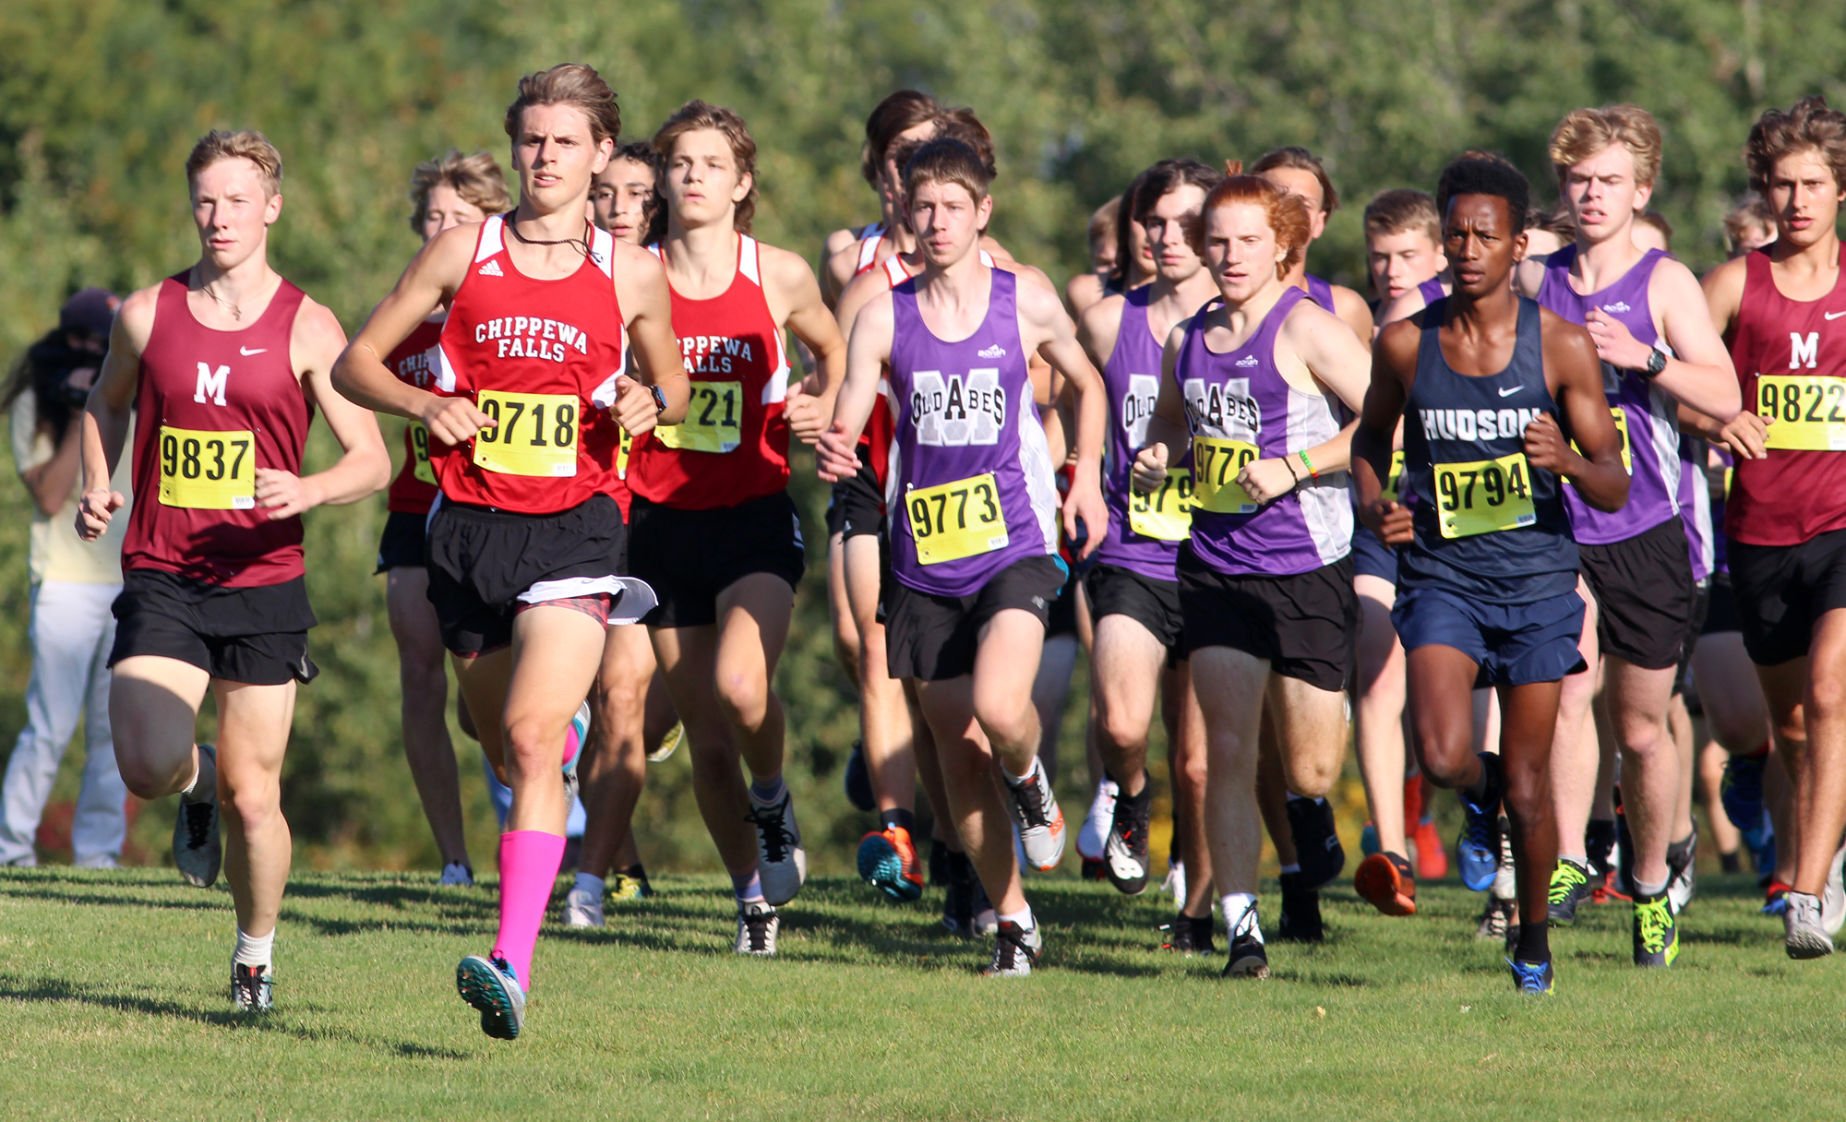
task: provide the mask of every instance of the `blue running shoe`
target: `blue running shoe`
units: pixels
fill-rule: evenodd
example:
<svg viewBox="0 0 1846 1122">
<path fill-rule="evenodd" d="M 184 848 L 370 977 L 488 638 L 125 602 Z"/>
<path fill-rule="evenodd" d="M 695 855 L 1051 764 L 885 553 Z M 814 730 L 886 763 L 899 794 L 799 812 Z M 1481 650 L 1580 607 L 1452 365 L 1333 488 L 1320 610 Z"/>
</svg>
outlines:
<svg viewBox="0 0 1846 1122">
<path fill-rule="evenodd" d="M 1550 995 L 1554 992 L 1555 976 L 1552 964 L 1549 960 L 1535 963 L 1524 962 L 1508 959 L 1507 963 L 1510 969 L 1518 992 L 1527 995 Z"/>
<path fill-rule="evenodd" d="M 503 959 L 469 955 L 458 964 L 456 976 L 457 990 L 465 1001 L 480 1012 L 481 1028 L 490 1037 L 509 1040 L 516 1039 L 522 1029 L 526 1006 L 526 996 L 511 967 Z"/>
<path fill-rule="evenodd" d="M 578 792 L 578 764 L 584 753 L 591 721 L 591 709 L 587 701 L 581 703 L 568 726 L 562 764 L 562 772 L 568 797 L 575 798 Z"/>
<path fill-rule="evenodd" d="M 1464 824 L 1456 844 L 1458 869 L 1463 883 L 1469 890 L 1479 892 L 1488 890 L 1495 880 L 1499 859 L 1499 808 L 1497 798 L 1491 806 L 1478 806 L 1464 794 L 1459 799 L 1464 811 Z"/>
<path fill-rule="evenodd" d="M 1764 843 L 1764 829 L 1763 776 L 1767 754 L 1753 756 L 1732 756 L 1726 761 L 1721 786 L 1721 804 L 1726 815 L 1740 832 L 1745 846 L 1753 851 L 1761 849 Z"/>
</svg>

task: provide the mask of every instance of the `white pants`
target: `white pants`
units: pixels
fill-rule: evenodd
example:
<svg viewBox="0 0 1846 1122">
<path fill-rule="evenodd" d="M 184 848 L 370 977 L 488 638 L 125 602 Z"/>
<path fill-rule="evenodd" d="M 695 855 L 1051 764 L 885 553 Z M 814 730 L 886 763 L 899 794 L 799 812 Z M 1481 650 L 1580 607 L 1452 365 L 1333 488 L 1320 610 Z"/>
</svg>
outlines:
<svg viewBox="0 0 1846 1122">
<path fill-rule="evenodd" d="M 72 828 L 73 854 L 77 865 L 112 865 L 119 859 L 124 841 L 126 788 L 117 768 L 109 714 L 110 673 L 106 665 L 116 631 L 111 606 L 121 585 L 45 582 L 33 589 L 30 633 L 32 668 L 26 699 L 28 725 L 19 735 L 6 767 L 0 815 L 0 864 L 36 865 L 35 834 L 65 751 L 82 717 L 85 730 L 86 761 Z"/>
</svg>

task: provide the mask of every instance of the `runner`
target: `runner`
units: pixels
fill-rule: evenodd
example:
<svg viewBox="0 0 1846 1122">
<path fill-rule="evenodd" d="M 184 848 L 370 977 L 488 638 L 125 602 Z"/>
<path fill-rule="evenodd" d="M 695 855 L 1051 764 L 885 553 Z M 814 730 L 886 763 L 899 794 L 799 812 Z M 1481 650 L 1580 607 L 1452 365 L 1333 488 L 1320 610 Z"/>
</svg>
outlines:
<svg viewBox="0 0 1846 1122">
<path fill-rule="evenodd" d="M 879 194 L 880 219 L 861 227 L 836 230 L 827 237 L 821 253 L 820 284 L 829 309 L 833 307 L 851 279 L 891 253 L 914 250 L 914 239 L 900 223 L 902 170 L 889 159 L 889 148 L 900 140 L 924 141 L 935 135 L 943 108 L 933 96 L 913 89 L 900 89 L 882 99 L 867 118 L 860 158 L 860 175 Z"/>
<path fill-rule="evenodd" d="M 1143 173 L 1136 221 L 1144 226 L 1158 267 L 1153 283 L 1123 295 L 1107 296 L 1082 316 L 1079 337 L 1100 368 L 1111 408 L 1104 493 L 1110 507 L 1110 526 L 1084 584 L 1094 614 L 1092 738 L 1102 751 L 1105 778 L 1118 792 L 1106 833 L 1105 872 L 1116 889 L 1133 896 L 1146 888 L 1150 865 L 1148 834 L 1153 793 L 1146 770 L 1148 732 L 1157 698 L 1161 701 L 1170 754 L 1175 827 L 1191 887 L 1168 931 L 1168 947 L 1188 953 L 1213 951 L 1210 856 L 1204 839 L 1204 728 L 1181 715 L 1197 706 L 1182 645 L 1177 565 L 1180 543 L 1190 531 L 1191 472 L 1177 468 L 1159 493 L 1133 496 L 1130 476 L 1160 389 L 1163 344 L 1176 324 L 1192 317 L 1218 291 L 1194 247 L 1193 229 L 1205 198 L 1222 176 L 1198 160 L 1169 158 Z"/>
<path fill-rule="evenodd" d="M 1626 506 L 1606 512 L 1585 502 L 1575 487 L 1563 492 L 1582 564 L 1586 614 L 1581 647 L 1587 669 L 1567 677 L 1561 691 L 1557 741 L 1550 761 L 1559 832 L 1559 857 L 1549 896 L 1552 919 L 1567 924 L 1591 889 L 1587 829 L 1598 777 L 1598 739 L 1585 730 L 1599 676 L 1603 678 L 1612 736 L 1621 752 L 1623 815 L 1627 830 L 1625 891 L 1633 895 L 1633 958 L 1637 966 L 1669 966 L 1679 954 L 1677 923 L 1666 892 L 1681 767 L 1665 721 L 1669 698 L 1694 611 L 1693 585 L 1683 529 L 1678 519 L 1679 405 L 1727 421 L 1737 410 L 1736 378 L 1690 271 L 1674 259 L 1636 245 L 1632 228 L 1649 199 L 1660 167 L 1661 134 L 1652 116 L 1636 106 L 1573 110 L 1554 129 L 1548 150 L 1576 230 L 1575 241 L 1542 261 L 1523 261 L 1516 280 L 1521 293 L 1589 330 L 1603 365 L 1605 391 L 1623 437 L 1623 464 L 1633 477 Z"/>
<path fill-rule="evenodd" d="M 328 376 L 346 336 L 332 313 L 274 272 L 267 261 L 267 233 L 282 211 L 280 153 L 258 132 L 213 130 L 195 144 L 185 165 L 202 256 L 191 268 L 127 297 L 114 321 L 107 357 L 83 419 L 83 489 L 76 527 L 86 541 L 102 536 L 127 499 L 110 485 L 132 414 L 138 419 L 133 453 L 134 504 L 123 548 L 124 588 L 116 602 L 110 709 L 118 766 L 129 791 L 146 800 L 179 793 L 174 860 L 189 883 L 210 886 L 226 857 L 237 925 L 230 994 L 240 1012 L 264 1012 L 272 1006 L 274 933 L 293 848 L 280 802 L 280 779 L 297 687 L 315 676 L 305 633 L 314 623 L 303 576 L 301 513 L 324 503 L 355 503 L 385 486 L 390 461 L 373 418 L 335 394 Z M 327 471 L 300 476 L 309 423 L 318 408 L 343 451 Z M 218 749 L 194 743 L 198 708 L 209 690 L 218 711 Z M 220 810 L 229 843 L 220 847 Z"/>
<path fill-rule="evenodd" d="M 1741 198 L 1726 215 L 1723 223 L 1727 250 L 1730 256 L 1736 257 L 1771 244 L 1777 236 L 1776 216 L 1762 195 L 1752 190 Z"/>
<path fill-rule="evenodd" d="M 1359 895 L 1387 915 L 1416 914 L 1416 877 L 1441 877 L 1447 871 L 1433 821 L 1423 817 L 1422 777 L 1408 766 L 1404 731 L 1405 689 L 1403 649 L 1389 618 L 1396 594 L 1398 552 L 1388 548 L 1367 528 L 1357 524 L 1353 534 L 1354 588 L 1359 611 L 1355 690 L 1355 743 L 1377 850 L 1366 857 L 1355 871 L 1354 886 Z M 1381 192 L 1368 203 L 1364 215 L 1368 270 L 1381 307 L 1414 293 L 1427 303 L 1443 297 L 1445 290 L 1438 276 L 1447 266 L 1434 198 L 1421 191 L 1400 189 Z M 1385 494 L 1395 498 L 1403 464 L 1401 449 L 1394 452 Z M 1408 860 L 1411 823 L 1415 824 L 1417 867 Z"/>
<path fill-rule="evenodd" d="M 1795 785 L 1797 836 L 1778 838 L 1778 847 L 1797 845 L 1795 876 L 1784 916 L 1786 951 L 1794 959 L 1829 955 L 1846 912 L 1841 876 L 1846 809 L 1846 499 L 1846 407 L 1841 406 L 1846 368 L 1846 332 L 1832 323 L 1846 312 L 1838 218 L 1846 187 L 1846 115 L 1809 96 L 1787 110 L 1770 109 L 1756 119 L 1744 152 L 1752 184 L 1767 200 L 1776 217 L 1777 236 L 1772 245 L 1721 265 L 1704 282 L 1712 317 L 1721 325 L 1750 407 L 1723 426 L 1720 436 L 1737 461 L 1725 517 L 1731 572 L 1745 647 L 1758 670 L 1778 748 Z"/>
<path fill-rule="evenodd" d="M 774 955 L 779 925 L 776 907 L 795 898 L 805 878 L 806 856 L 783 774 L 786 714 L 771 688 L 804 562 L 800 522 L 787 490 L 791 398 L 782 332 L 790 329 L 817 358 L 817 418 L 825 418 L 845 350 L 810 268 L 792 253 L 761 244 L 748 234 L 755 207 L 755 141 L 736 112 L 695 100 L 678 109 L 652 140 L 665 165 L 666 237 L 650 249 L 663 261 L 694 403 L 685 421 L 634 441 L 627 480 L 634 493 L 633 573 L 657 589 L 661 604 L 646 621 L 673 701 L 687 728 L 699 809 L 732 880 L 738 907 L 737 953 Z M 749 785 L 739 775 L 740 758 L 751 774 Z"/>
<path fill-rule="evenodd" d="M 1171 464 L 1191 453 L 1195 478 L 1192 534 L 1180 552 L 1178 571 L 1183 635 L 1208 735 L 1206 834 L 1231 946 L 1226 976 L 1266 977 L 1269 969 L 1255 896 L 1260 838 L 1255 786 L 1260 727 L 1266 718 L 1276 731 L 1282 778 L 1305 801 L 1323 797 L 1338 775 L 1346 738 L 1344 698 L 1354 617 L 1350 547 L 1352 508 L 1347 486 L 1351 425 L 1336 421 L 1334 398 L 1356 411 L 1366 384 L 1366 348 L 1287 279 L 1298 268 L 1312 228 L 1309 209 L 1301 198 L 1257 176 L 1234 175 L 1215 186 L 1204 203 L 1199 249 L 1222 297 L 1171 331 L 1158 398 L 1133 474 L 1136 490 L 1158 497 Z"/>
<path fill-rule="evenodd" d="M 1124 196 L 1116 195 L 1092 211 L 1087 230 L 1089 270 L 1071 277 L 1065 288 L 1066 301 L 1073 315 L 1080 316 L 1107 294 L 1106 289 L 1118 263 L 1118 214 Z"/>
<path fill-rule="evenodd" d="M 1108 520 L 1098 485 L 1105 412 L 1096 374 L 1084 356 L 1054 288 L 981 263 L 978 237 L 992 211 L 989 168 L 969 145 L 944 138 L 925 145 L 907 166 L 905 188 L 925 270 L 867 304 L 853 325 L 846 384 L 819 452 L 823 476 L 834 481 L 857 472 L 856 440 L 875 402 L 881 370 L 889 366 L 899 455 L 889 494 L 902 497 L 903 517 L 891 519 L 893 582 L 887 602 L 888 655 L 892 676 L 916 681 L 921 709 L 934 735 L 952 817 L 999 916 L 989 975 L 1028 975 L 1042 948 L 1042 937 L 1022 890 L 1000 785 L 992 777 L 996 761 L 1027 861 L 1044 871 L 1056 867 L 1064 847 L 1064 820 L 1036 754 L 1040 731 L 1029 698 L 1050 601 L 1065 578 L 1056 553 L 1052 465 L 1030 394 L 1026 357 L 1038 351 L 1072 382 L 1079 399 L 1076 477 L 1062 512 L 1067 532 L 1081 519 L 1100 539 Z"/>
<path fill-rule="evenodd" d="M 365 406 L 418 419 L 431 434 L 431 464 L 442 492 L 428 529 L 431 600 L 482 746 L 514 794 L 499 850 L 499 929 L 490 954 L 465 956 L 457 966 L 457 987 L 491 1037 L 515 1039 L 523 1029 L 534 947 L 565 846 L 565 771 L 577 763 L 567 735 L 592 686 L 610 620 L 632 620 L 653 605 L 647 585 L 616 575 L 626 532 L 610 491 L 621 428 L 638 436 L 684 415 L 688 388 L 679 372 L 664 278 L 651 257 L 595 228 L 588 219 L 590 183 L 612 154 L 621 121 L 614 93 L 592 67 L 569 62 L 523 77 L 504 121 L 521 196 L 513 212 L 440 234 L 419 253 L 341 358 L 337 374 L 342 391 Z M 401 383 L 380 360 L 443 304 L 447 306 L 432 391 Z M 624 376 L 625 341 L 633 345 L 640 380 Z"/>
<path fill-rule="evenodd" d="M 640 899 L 653 894 L 632 830 L 632 819 L 644 786 L 651 746 L 664 745 L 668 752 L 681 734 L 645 628 L 620 626 L 609 628 L 592 698 L 590 735 L 580 767 L 585 819 L 574 882 L 563 903 L 565 925 L 583 928 L 603 927 L 605 896 L 618 901 Z M 594 178 L 590 196 L 596 223 L 617 241 L 638 247 L 652 244 L 665 234 L 665 212 L 656 188 L 660 161 L 651 143 L 620 144 L 605 169 Z M 632 497 L 625 482 L 629 441 L 625 437 L 610 490 L 628 523 Z M 613 885 L 606 881 L 612 867 L 616 870 Z"/>
<path fill-rule="evenodd" d="M 1523 249 L 1528 188 L 1523 176 L 1503 162 L 1464 158 L 1445 169 L 1437 196 L 1455 291 L 1412 319 L 1391 324 L 1379 338 L 1354 461 L 1361 514 L 1383 542 L 1403 547 L 1393 619 L 1407 652 L 1407 674 L 1420 766 L 1435 783 L 1461 791 L 1466 819 L 1460 854 L 1464 881 L 1492 880 L 1499 850 L 1498 817 L 1503 800 L 1510 818 L 1521 922 L 1508 966 L 1521 993 L 1550 993 L 1554 984 L 1546 916 L 1549 871 L 1556 859 L 1556 824 L 1549 792 L 1551 747 L 1562 677 L 1581 662 L 1576 646 L 1585 608 L 1576 591 L 1577 563 L 1559 480 L 1565 474 L 1597 509 L 1620 509 L 1628 486 L 1589 333 L 1516 294 L 1509 279 Z M 1471 688 L 1483 681 L 1498 688 L 1502 714 L 1499 755 L 1475 752 Z M 1394 430 L 1404 422 L 1406 505 L 1384 495 Z M 1563 428 L 1574 433 L 1588 460 L 1563 438 Z"/>
<path fill-rule="evenodd" d="M 431 466 L 428 430 L 415 420 L 404 426 L 404 459 L 387 492 L 387 519 L 379 545 L 377 571 L 386 575 L 386 607 L 399 657 L 401 735 L 408 764 L 443 863 L 439 884 L 469 886 L 475 882 L 464 835 L 457 760 L 447 729 L 447 679 L 439 624 L 428 597 L 429 574 L 425 564 L 425 528 L 438 491 Z M 453 151 L 417 166 L 411 177 L 411 225 L 426 244 L 443 231 L 459 225 L 479 226 L 489 214 L 505 212 L 511 204 L 500 167 L 485 151 L 468 156 Z M 402 382 L 429 390 L 440 361 L 436 352 L 444 310 L 440 307 L 387 356 L 386 364 Z"/>
</svg>

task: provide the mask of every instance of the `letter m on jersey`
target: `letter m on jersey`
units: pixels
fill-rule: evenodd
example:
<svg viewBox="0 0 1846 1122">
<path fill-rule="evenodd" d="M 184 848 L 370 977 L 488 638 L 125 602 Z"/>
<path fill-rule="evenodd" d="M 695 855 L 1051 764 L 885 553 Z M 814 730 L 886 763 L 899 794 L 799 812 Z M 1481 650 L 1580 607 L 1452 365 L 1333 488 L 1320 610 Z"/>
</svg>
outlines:
<svg viewBox="0 0 1846 1122">
<path fill-rule="evenodd" d="M 1797 332 L 1790 332 L 1791 357 L 1788 369 L 1816 368 L 1818 364 L 1818 332 L 1809 332 L 1804 335 Z"/>
<path fill-rule="evenodd" d="M 229 365 L 220 365 L 214 368 L 202 361 L 197 363 L 198 371 L 194 402 L 202 404 L 208 403 L 222 406 L 226 405 L 225 393 L 229 372 Z"/>
</svg>

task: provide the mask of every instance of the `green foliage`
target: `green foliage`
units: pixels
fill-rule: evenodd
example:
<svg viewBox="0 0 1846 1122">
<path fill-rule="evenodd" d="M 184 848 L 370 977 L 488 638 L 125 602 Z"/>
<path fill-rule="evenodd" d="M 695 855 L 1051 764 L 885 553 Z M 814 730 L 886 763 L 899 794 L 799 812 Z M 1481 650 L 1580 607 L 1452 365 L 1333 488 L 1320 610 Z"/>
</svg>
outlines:
<svg viewBox="0 0 1846 1122">
<path fill-rule="evenodd" d="M 1568 0 L 1443 0 L 1412 7 L 1306 0 L 1287 5 L 1179 0 L 1075 4 L 1035 0 L 992 6 L 876 0 L 628 0 L 620 5 L 482 0 L 307 0 L 281 5 L 254 0 L 15 0 L 0 7 L 0 256 L 1 356 L 9 358 L 52 322 L 59 302 L 80 284 L 144 287 L 194 260 L 181 167 L 193 140 L 211 126 L 259 126 L 286 157 L 285 212 L 273 234 L 272 261 L 355 328 L 414 250 L 404 187 L 413 164 L 450 147 L 506 153 L 501 117 L 518 75 L 569 57 L 594 62 L 621 92 L 628 135 L 638 137 L 692 95 L 740 108 L 759 139 L 760 235 L 811 255 L 829 230 L 870 218 L 873 200 L 857 173 L 863 113 L 889 89 L 912 84 L 978 109 L 1000 144 L 996 234 L 1021 258 L 1062 277 L 1081 266 L 1087 213 L 1153 159 L 1176 154 L 1250 160 L 1274 144 L 1303 143 L 1323 154 L 1346 199 L 1313 256 L 1316 271 L 1362 285 L 1359 210 L 1376 188 L 1431 184 L 1439 164 L 1467 145 L 1505 150 L 1550 194 L 1543 144 L 1556 117 L 1572 106 L 1632 99 L 1660 115 L 1669 143 L 1656 207 L 1680 229 L 1680 255 L 1701 266 L 1718 256 L 1717 219 L 1744 183 L 1737 150 L 1756 111 L 1816 91 L 1838 96 L 1846 27 L 1790 0 Z M 428 863 L 435 858 L 397 749 L 395 656 L 371 568 L 382 504 L 316 511 L 308 520 L 311 591 L 323 621 L 313 645 L 326 674 L 304 693 L 287 775 L 288 804 L 308 863 Z M 836 780 L 856 724 L 843 677 L 831 659 L 819 537 L 824 495 L 800 457 L 795 492 L 808 519 L 812 565 L 779 685 L 791 713 L 791 769 L 809 835 L 839 850 L 863 825 L 841 809 Z M 711 862 L 678 760 L 661 769 L 640 813 L 650 861 Z M 0 637 L 0 719 L 16 728 L 24 682 L 25 588 L 0 583 L 0 617 L 18 622 Z M 463 746 L 476 864 L 486 864 L 493 833 L 479 815 L 478 769 Z M 0 530 L 0 572 L 23 574 L 23 518 Z M 24 493 L 5 471 L 0 503 L 23 511 Z M 136 833 L 156 853 L 162 811 Z M 312 462 L 326 463 L 330 445 L 317 433 Z M 1088 801 L 1067 781 L 1072 807 Z"/>
</svg>

